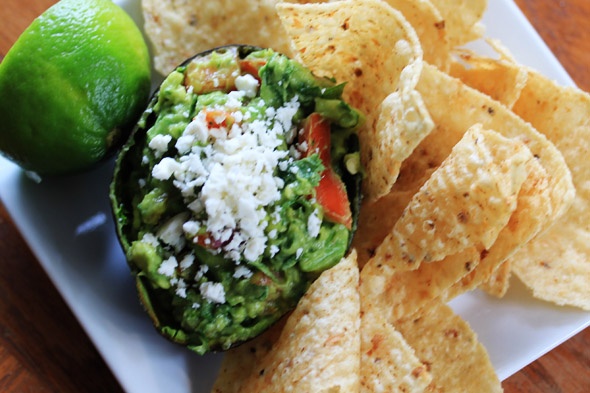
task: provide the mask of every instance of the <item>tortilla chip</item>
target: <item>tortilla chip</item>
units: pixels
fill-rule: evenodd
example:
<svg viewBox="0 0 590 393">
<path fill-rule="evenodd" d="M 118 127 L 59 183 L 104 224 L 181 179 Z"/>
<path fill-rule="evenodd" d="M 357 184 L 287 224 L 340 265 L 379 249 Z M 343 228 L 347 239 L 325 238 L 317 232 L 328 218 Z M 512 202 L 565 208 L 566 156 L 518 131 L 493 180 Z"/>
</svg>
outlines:
<svg viewBox="0 0 590 393">
<path fill-rule="evenodd" d="M 371 136 L 369 139 L 374 139 L 370 148 L 370 159 L 366 168 L 368 175 L 365 181 L 365 187 L 367 191 L 364 196 L 367 201 L 376 200 L 389 192 L 397 178 L 403 161 L 411 154 L 418 145 L 433 129 L 434 125 L 419 93 L 413 90 L 406 92 L 395 92 L 386 97 L 379 110 L 379 116 L 375 126 L 372 130 L 368 130 Z"/>
<path fill-rule="evenodd" d="M 547 227 L 552 205 L 549 176 L 536 159 L 529 159 L 526 163 L 527 176 L 518 194 L 517 205 L 507 225 L 503 227 L 491 248 L 471 247 L 460 253 L 446 257 L 443 261 L 432 263 L 424 263 L 415 271 L 396 271 L 385 263 L 375 263 L 375 259 L 365 266 L 361 273 L 361 281 L 372 283 L 368 286 L 362 285 L 360 289 L 368 288 L 369 292 L 362 292 L 363 303 L 372 302 L 383 308 L 389 321 L 393 321 L 411 315 L 432 301 L 448 301 L 465 292 L 472 290 L 495 277 L 500 277 L 493 290 L 497 296 L 501 296 L 507 289 L 509 274 L 504 270 L 509 258 L 515 254 L 522 246 Z M 503 271 L 507 276 L 501 277 Z"/>
<path fill-rule="evenodd" d="M 377 249 L 374 259 L 382 263 L 390 264 L 399 270 L 411 270 L 416 268 L 423 262 L 439 261 L 450 255 L 458 253 L 469 247 L 476 246 L 487 250 L 492 246 L 501 230 L 508 222 L 516 206 L 518 192 L 526 177 L 525 163 L 533 159 L 531 152 L 520 142 L 506 138 L 495 132 L 483 130 L 479 124 L 470 129 L 454 148 L 449 156 L 413 198 L 396 224 L 392 232 Z"/>
<path fill-rule="evenodd" d="M 370 117 L 386 97 L 400 87 L 403 70 L 410 65 L 421 66 L 422 52 L 416 33 L 399 11 L 378 0 L 346 0 L 329 3 L 298 5 L 286 3 L 277 4 L 278 14 L 292 42 L 296 58 L 318 75 L 332 77 L 341 82 L 346 82 L 345 99 Z M 415 84 L 417 80 L 407 82 Z M 420 74 L 411 76 L 417 78 Z"/>
<path fill-rule="evenodd" d="M 590 134 L 590 95 L 574 87 L 563 87 L 532 70 L 528 70 L 529 75 L 527 84 L 514 108 L 515 113 L 531 123 L 551 140 L 562 153 L 571 171 L 576 191 L 576 196 L 571 208 L 553 227 L 530 243 L 513 258 L 514 271 L 521 280 L 533 290 L 534 296 L 563 305 L 571 305 L 590 310 L 590 209 L 590 163 L 588 159 Z"/>
<path fill-rule="evenodd" d="M 196 0 L 179 1 L 165 0 L 142 0 L 142 6 L 145 24 L 144 28 L 154 53 L 154 68 L 165 76 L 187 58 L 206 50 L 224 45 L 239 43 L 271 48 L 291 56 L 289 41 L 276 14 L 275 6 L 282 0 L 268 0 L 264 1 L 250 0 L 241 1 L 221 0 L 216 1 Z M 309 3 L 314 1 L 303 1 Z"/>
<path fill-rule="evenodd" d="M 399 271 L 385 263 L 374 263 L 375 258 L 367 263 L 361 272 L 361 295 L 363 308 L 373 308 L 381 310 L 382 317 L 389 322 L 394 322 L 405 317 L 411 316 L 435 299 L 446 301 L 448 290 L 463 277 L 470 273 L 479 264 L 481 252 L 476 247 L 470 247 L 461 252 L 448 256 L 443 261 L 436 263 L 425 263 L 415 270 Z"/>
<path fill-rule="evenodd" d="M 502 388 L 486 350 L 478 341 L 476 335 L 465 321 L 454 313 L 451 308 L 440 302 L 433 302 L 429 307 L 421 310 L 419 314 L 403 321 L 398 321 L 395 325 L 406 341 L 415 351 L 417 356 L 427 367 L 432 376 L 432 382 L 426 391 L 431 392 L 502 392 Z"/>
<path fill-rule="evenodd" d="M 487 7 L 487 0 L 431 0 L 431 1 L 443 17 L 445 21 L 445 26 L 447 33 L 447 38 L 451 48 L 463 45 L 471 41 L 481 38 L 484 34 L 484 27 L 481 20 Z"/>
<path fill-rule="evenodd" d="M 287 320 L 276 342 L 269 346 L 268 336 L 262 336 L 254 340 L 254 344 L 247 344 L 244 348 L 240 347 L 227 353 L 216 386 L 230 386 L 226 379 L 231 376 L 231 391 L 250 392 L 291 392 L 295 391 L 308 392 L 314 391 L 321 392 L 350 392 L 359 390 L 360 346 L 360 300 L 358 290 L 358 268 L 356 262 L 356 254 L 354 251 L 333 268 L 323 273 L 311 286 Z M 232 371 L 241 368 L 249 368 L 241 375 Z M 262 357 L 258 353 L 259 348 L 263 349 Z M 256 348 L 255 352 L 251 353 L 251 348 Z"/>
<path fill-rule="evenodd" d="M 386 0 L 387 3 L 402 13 L 415 30 L 424 53 L 423 56 L 425 61 L 436 66 L 442 70 L 448 70 L 450 63 L 450 47 L 446 37 L 445 21 L 438 9 L 434 6 L 430 0 Z"/>
<path fill-rule="evenodd" d="M 361 274 L 361 296 L 363 304 L 381 309 L 387 320 L 394 321 L 414 313 L 433 299 L 440 298 L 444 300 L 453 294 L 450 288 L 474 269 L 493 247 L 498 236 L 508 224 L 517 206 L 517 197 L 521 187 L 527 177 L 526 166 L 528 162 L 537 162 L 522 142 L 506 138 L 495 132 L 482 130 L 480 126 L 473 126 L 454 148 L 450 155 L 414 197 L 395 226 L 393 231 L 377 249 L 375 256 L 363 267 Z"/>
<path fill-rule="evenodd" d="M 519 97 L 523 88 L 526 84 L 528 73 L 525 68 L 518 64 L 513 59 L 503 55 L 498 59 L 477 56 L 471 51 L 464 50 L 460 52 L 456 52 L 460 57 L 459 61 L 453 62 L 450 69 L 450 75 L 460 79 L 468 85 L 490 96 L 495 100 L 500 102 L 509 108 L 512 107 Z"/>
<path fill-rule="evenodd" d="M 287 317 L 285 317 L 278 322 L 262 334 L 254 339 L 226 352 L 224 357 L 216 380 L 212 389 L 212 393 L 241 393 L 242 384 L 254 371 L 256 366 L 272 349 L 278 340 L 286 321 Z"/>
<path fill-rule="evenodd" d="M 523 246 L 541 232 L 549 227 L 552 222 L 549 218 L 552 213 L 552 206 L 551 191 L 549 187 L 551 180 L 549 175 L 537 159 L 528 161 L 526 165 L 527 177 L 522 186 L 518 195 L 517 206 L 507 225 L 502 229 L 493 246 L 482 254 L 480 262 L 476 268 L 443 294 L 441 298 L 449 300 L 467 291 L 474 289 L 484 282 L 489 281 L 498 271 L 499 267 L 507 263 L 507 259 L 511 257 Z M 508 285 L 508 274 L 505 281 L 496 283 L 498 285 Z M 498 294 L 505 292 L 507 288 L 499 287 Z"/>
<path fill-rule="evenodd" d="M 529 124 L 502 105 L 484 94 L 467 86 L 459 80 L 451 77 L 431 66 L 425 64 L 417 88 L 421 94 L 433 120 L 437 127 L 418 147 L 403 165 L 395 189 L 403 190 L 420 185 L 427 180 L 419 174 L 428 174 L 446 158 L 455 144 L 462 138 L 464 131 L 474 124 L 479 123 L 485 128 L 497 131 L 506 137 L 522 141 L 530 150 L 549 176 L 550 181 L 547 187 L 550 191 L 551 203 L 551 214 L 547 217 L 549 221 L 561 216 L 570 206 L 575 194 L 571 173 L 562 155 L 556 146 Z M 461 108 L 461 110 L 449 110 L 449 108 Z"/>
<path fill-rule="evenodd" d="M 416 356 L 413 349 L 409 346 L 398 331 L 382 317 L 381 310 L 367 308 L 363 304 L 361 322 L 361 393 L 388 392 L 419 393 L 424 391 L 431 381 L 431 377 L 425 366 Z"/>
<path fill-rule="evenodd" d="M 364 201 L 361 207 L 360 212 L 357 231 L 353 239 L 353 247 L 357 250 L 359 267 L 362 269 L 367 262 L 374 256 L 377 248 L 391 231 L 400 217 L 403 211 L 415 193 L 415 190 L 405 191 L 399 191 L 395 190 L 374 202 Z"/>
<path fill-rule="evenodd" d="M 346 100 L 365 114 L 367 120 L 359 133 L 362 162 L 368 176 L 363 185 L 365 197 L 373 201 L 388 192 L 396 179 L 400 156 L 405 157 L 401 151 L 394 157 L 392 148 L 398 143 L 397 136 L 413 136 L 408 142 L 418 143 L 431 129 L 428 114 L 418 93 L 411 93 L 419 78 L 422 62 L 422 51 L 415 31 L 402 14 L 384 2 L 376 0 L 350 0 L 312 5 L 278 4 L 277 9 L 287 33 L 291 38 L 296 58 L 318 75 L 330 77 L 347 84 L 344 94 Z M 403 123 L 395 126 L 394 132 L 390 132 L 392 120 L 403 119 Z M 397 91 L 397 96 L 389 96 Z"/>
<path fill-rule="evenodd" d="M 488 279 L 478 285 L 478 288 L 484 291 L 490 295 L 499 298 L 503 297 L 507 292 L 509 288 L 509 284 L 511 276 L 512 268 L 509 259 L 498 266 Z"/>
</svg>

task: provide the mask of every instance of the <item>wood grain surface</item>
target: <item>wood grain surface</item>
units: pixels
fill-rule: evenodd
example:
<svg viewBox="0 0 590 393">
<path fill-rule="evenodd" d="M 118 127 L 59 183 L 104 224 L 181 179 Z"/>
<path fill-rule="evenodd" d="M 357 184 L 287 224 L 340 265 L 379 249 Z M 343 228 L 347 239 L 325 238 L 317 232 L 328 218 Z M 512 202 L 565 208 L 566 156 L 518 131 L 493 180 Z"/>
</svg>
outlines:
<svg viewBox="0 0 590 393">
<path fill-rule="evenodd" d="M 12 222 L 4 207 L 0 203 L 0 392 L 10 393 L 35 392 L 111 392 L 116 393 L 122 391 L 108 368 L 38 263 Z M 518 5 L 578 85 L 586 91 L 590 91 L 590 39 L 590 0 L 514 0 Z M 590 392 L 590 327 L 575 336 L 503 382 L 504 392 L 555 393 L 579 393 Z M 52 4 L 55 0 L 2 0 L 0 7 L 0 60 L 19 35 L 33 19 Z"/>
</svg>

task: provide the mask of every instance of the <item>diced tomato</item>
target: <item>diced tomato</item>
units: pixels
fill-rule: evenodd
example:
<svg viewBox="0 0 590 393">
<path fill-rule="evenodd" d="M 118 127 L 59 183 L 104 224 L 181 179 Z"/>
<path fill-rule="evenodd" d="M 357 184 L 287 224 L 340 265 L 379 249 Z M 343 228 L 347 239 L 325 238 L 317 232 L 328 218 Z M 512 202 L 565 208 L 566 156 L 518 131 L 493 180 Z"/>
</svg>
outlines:
<svg viewBox="0 0 590 393">
<path fill-rule="evenodd" d="M 316 197 L 318 201 L 324 209 L 326 218 L 331 221 L 342 224 L 349 230 L 352 226 L 352 215 L 349 202 L 344 183 L 342 181 L 332 168 L 324 170 L 319 184 L 316 190 Z"/>
<path fill-rule="evenodd" d="M 301 141 L 306 143 L 306 155 L 309 156 L 317 152 L 326 169 L 331 166 L 331 158 L 330 149 L 331 145 L 330 134 L 330 123 L 318 113 L 312 113 L 306 120 Z"/>
<path fill-rule="evenodd" d="M 223 127 L 225 128 L 229 128 L 233 125 L 235 121 L 232 115 L 224 110 L 212 109 L 205 109 L 205 117 L 207 124 L 208 128 L 219 128 Z"/>
<path fill-rule="evenodd" d="M 345 185 L 333 169 L 331 165 L 331 155 L 330 122 L 317 113 L 312 113 L 306 120 L 300 142 L 307 143 L 306 152 L 307 157 L 317 152 L 325 168 L 321 175 L 320 183 L 316 188 L 316 197 L 319 204 L 323 207 L 326 218 L 331 221 L 345 225 L 349 230 L 352 226 L 352 215 Z"/>
<path fill-rule="evenodd" d="M 263 67 L 266 63 L 266 59 L 258 59 L 255 58 L 251 59 L 245 59 L 240 61 L 239 65 L 242 73 L 247 73 L 253 76 L 260 81 L 259 71 L 261 67 Z"/>
</svg>

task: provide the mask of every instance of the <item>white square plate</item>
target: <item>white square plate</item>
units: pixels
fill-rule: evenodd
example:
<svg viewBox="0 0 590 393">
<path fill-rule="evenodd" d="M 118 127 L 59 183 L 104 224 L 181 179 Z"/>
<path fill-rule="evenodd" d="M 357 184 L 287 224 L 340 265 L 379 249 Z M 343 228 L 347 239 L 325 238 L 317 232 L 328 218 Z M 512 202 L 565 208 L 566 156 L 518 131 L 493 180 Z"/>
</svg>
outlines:
<svg viewBox="0 0 590 393">
<path fill-rule="evenodd" d="M 159 336 L 138 304 L 133 283 L 115 234 L 108 199 L 108 186 L 111 176 L 112 162 L 84 175 L 43 181 L 40 185 L 30 181 L 15 165 L 0 157 L 0 197 L 29 246 L 125 390 L 131 393 L 157 393 L 209 392 L 220 361 L 220 355 L 199 356 L 169 342 Z M 590 313 L 570 308 L 563 308 L 533 299 L 525 288 L 515 280 L 505 299 L 493 299 L 478 291 L 461 296 L 452 302 L 452 307 L 471 324 L 488 351 L 499 377 L 504 379 L 583 329 L 590 324 Z M 484 18 L 488 37 L 500 39 L 513 53 L 519 61 L 566 85 L 573 82 L 533 29 L 512 0 L 493 0 Z M 142 21 L 139 0 L 117 0 L 137 21 Z"/>
</svg>

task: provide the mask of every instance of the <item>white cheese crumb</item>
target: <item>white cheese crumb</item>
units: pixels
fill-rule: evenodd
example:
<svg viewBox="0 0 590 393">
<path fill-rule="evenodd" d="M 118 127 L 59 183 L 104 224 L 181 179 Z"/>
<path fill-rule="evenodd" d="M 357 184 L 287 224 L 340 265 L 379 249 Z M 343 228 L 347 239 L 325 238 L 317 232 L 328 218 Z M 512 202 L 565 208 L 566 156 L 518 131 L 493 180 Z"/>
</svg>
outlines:
<svg viewBox="0 0 590 393">
<path fill-rule="evenodd" d="M 192 237 L 196 236 L 200 228 L 200 225 L 198 221 L 191 220 L 186 222 L 185 222 L 182 227 L 183 231 L 189 236 Z"/>
<path fill-rule="evenodd" d="M 156 157 L 161 157 L 168 149 L 168 145 L 172 139 L 172 135 L 163 135 L 159 134 L 155 135 L 149 143 L 148 146 L 153 150 Z"/>
<path fill-rule="evenodd" d="M 159 244 L 158 238 L 155 235 L 151 233 L 145 233 L 142 237 L 141 241 L 145 243 L 149 244 L 155 247 L 157 247 Z"/>
<path fill-rule="evenodd" d="M 316 238 L 319 235 L 322 221 L 319 217 L 319 213 L 317 209 L 312 212 L 308 218 L 307 226 L 308 232 L 308 233 L 312 238 Z"/>
<path fill-rule="evenodd" d="M 204 113 L 200 112 L 198 116 L 197 116 L 188 124 L 183 133 L 183 136 L 187 136 L 190 135 L 194 137 L 196 142 L 204 143 L 208 138 L 208 130 L 206 121 Z"/>
<path fill-rule="evenodd" d="M 303 248 L 298 248 L 296 251 L 296 259 L 299 259 L 303 252 L 304 251 Z"/>
<path fill-rule="evenodd" d="M 247 97 L 255 97 L 257 94 L 258 84 L 259 86 L 258 80 L 253 76 L 249 74 L 238 76 L 235 80 L 235 84 L 237 89 L 244 92 Z"/>
<path fill-rule="evenodd" d="M 157 271 L 158 273 L 167 277 L 173 277 L 173 276 L 178 265 L 177 259 L 173 256 L 171 256 L 171 257 L 163 261 L 159 267 Z"/>
<path fill-rule="evenodd" d="M 175 146 L 177 150 L 180 154 L 185 154 L 189 152 L 190 151 L 195 140 L 196 139 L 194 135 L 187 134 L 189 135 L 181 135 L 176 142 Z"/>
<path fill-rule="evenodd" d="M 182 298 L 186 298 L 187 296 L 186 292 L 187 288 L 185 281 L 183 279 L 179 279 L 177 283 L 177 287 L 175 291 L 176 295 Z"/>
<path fill-rule="evenodd" d="M 181 261 L 179 265 L 182 270 L 185 270 L 191 267 L 193 264 L 195 260 L 195 256 L 192 254 L 187 254 Z"/>
<path fill-rule="evenodd" d="M 222 304 L 226 302 L 225 295 L 225 291 L 221 283 L 208 282 L 204 282 L 199 286 L 199 290 L 202 296 L 208 301 L 212 303 Z"/>
<path fill-rule="evenodd" d="M 207 265 L 200 265 L 198 270 L 196 274 L 194 279 L 195 281 L 199 281 L 208 271 L 209 270 L 209 266 Z"/>
<path fill-rule="evenodd" d="M 185 239 L 183 233 L 183 225 L 188 217 L 188 213 L 180 213 L 170 219 L 165 223 L 161 226 L 157 233 L 157 237 L 163 242 L 173 247 L 178 251 L 183 247 L 185 243 Z"/>
<path fill-rule="evenodd" d="M 270 252 L 270 256 L 273 257 L 280 251 L 279 247 L 275 245 L 271 245 L 269 250 Z"/>
<path fill-rule="evenodd" d="M 251 270 L 246 267 L 242 265 L 241 265 L 236 268 L 236 269 L 233 275 L 233 277 L 237 279 L 244 278 L 248 279 L 248 278 L 252 277 L 253 273 Z"/>
<path fill-rule="evenodd" d="M 180 169 L 180 164 L 173 158 L 169 157 L 165 157 L 157 164 L 153 166 L 152 173 L 153 177 L 159 180 L 168 180 L 173 175 L 175 171 Z"/>
</svg>

